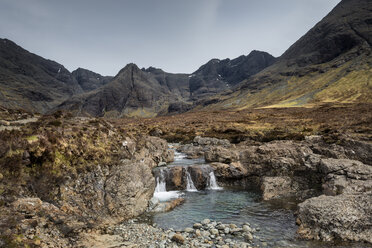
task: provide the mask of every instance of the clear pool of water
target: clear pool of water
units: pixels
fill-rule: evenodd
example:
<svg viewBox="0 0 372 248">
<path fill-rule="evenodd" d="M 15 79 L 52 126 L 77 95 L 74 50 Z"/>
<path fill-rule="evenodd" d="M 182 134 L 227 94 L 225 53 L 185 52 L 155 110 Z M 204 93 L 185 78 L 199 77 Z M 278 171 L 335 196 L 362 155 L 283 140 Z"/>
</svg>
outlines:
<svg viewBox="0 0 372 248">
<path fill-rule="evenodd" d="M 183 192 L 182 197 L 186 199 L 184 204 L 167 213 L 158 213 L 150 216 L 150 221 L 165 229 L 173 228 L 175 230 L 182 230 L 187 227 L 192 227 L 193 224 L 206 218 L 228 224 L 232 223 L 241 225 L 249 221 L 252 227 L 261 229 L 256 234 L 259 238 L 254 240 L 256 245 L 271 247 L 320 247 L 324 248 L 329 247 L 359 247 L 372 247 L 365 244 L 355 243 L 330 243 L 300 240 L 296 238 L 296 232 L 297 228 L 293 209 L 297 204 L 292 201 L 281 201 L 261 202 L 258 194 L 253 192 L 248 192 L 243 190 L 230 188 L 222 190 L 213 190 L 193 192 Z"/>
</svg>

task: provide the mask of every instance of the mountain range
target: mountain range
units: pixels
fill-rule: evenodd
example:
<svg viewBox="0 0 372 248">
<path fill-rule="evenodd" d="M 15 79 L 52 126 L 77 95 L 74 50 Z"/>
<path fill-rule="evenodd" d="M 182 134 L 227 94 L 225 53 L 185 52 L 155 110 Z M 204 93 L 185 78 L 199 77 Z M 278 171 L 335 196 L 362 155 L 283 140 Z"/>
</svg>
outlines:
<svg viewBox="0 0 372 248">
<path fill-rule="evenodd" d="M 235 59 L 213 59 L 191 74 L 183 74 L 167 73 L 160 69 L 152 67 L 140 69 L 136 64 L 128 64 L 114 77 L 106 76 L 81 68 L 70 72 L 62 65 L 29 52 L 7 39 L 0 39 L 0 105 L 7 108 L 20 108 L 33 112 L 46 113 L 60 109 L 71 111 L 76 115 L 85 115 L 110 117 L 133 116 L 150 117 L 203 109 L 238 109 L 264 107 L 281 107 L 304 106 L 309 107 L 326 102 L 372 102 L 372 55 L 372 5 L 370 0 L 342 0 L 331 12 L 295 43 L 279 59 L 263 51 L 253 51 L 247 55 L 243 55 Z"/>
</svg>

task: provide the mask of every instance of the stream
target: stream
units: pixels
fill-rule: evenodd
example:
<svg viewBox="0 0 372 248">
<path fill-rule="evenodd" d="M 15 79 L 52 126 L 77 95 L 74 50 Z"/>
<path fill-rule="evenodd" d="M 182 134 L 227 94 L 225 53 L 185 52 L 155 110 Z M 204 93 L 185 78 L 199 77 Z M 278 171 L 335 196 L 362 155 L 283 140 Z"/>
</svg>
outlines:
<svg viewBox="0 0 372 248">
<path fill-rule="evenodd" d="M 175 152 L 175 161 L 165 167 L 159 168 L 157 173 L 155 173 L 157 185 L 154 195 L 160 201 L 168 201 L 175 198 L 181 197 L 185 199 L 185 202 L 171 211 L 164 213 L 153 213 L 148 216 L 148 222 L 155 223 L 160 227 L 164 229 L 172 228 L 177 231 L 183 230 L 184 228 L 193 226 L 193 224 L 207 218 L 212 220 L 230 224 L 231 223 L 241 225 L 247 222 L 254 228 L 259 229 L 252 245 L 262 247 L 320 247 L 324 248 L 329 247 L 359 247 L 372 247 L 365 244 L 355 243 L 330 243 L 314 241 L 307 241 L 296 239 L 296 233 L 297 227 L 295 223 L 295 218 L 294 214 L 297 204 L 294 200 L 284 200 L 262 201 L 259 193 L 245 190 L 241 188 L 219 187 L 211 167 L 205 163 L 204 159 L 186 159 L 182 153 Z M 166 190 L 170 187 L 171 179 L 166 178 L 174 175 L 168 171 L 174 167 L 182 167 L 183 178 L 185 186 L 183 190 Z M 197 166 L 201 170 L 206 182 L 205 187 L 198 190 L 192 178 L 191 168 Z"/>
</svg>

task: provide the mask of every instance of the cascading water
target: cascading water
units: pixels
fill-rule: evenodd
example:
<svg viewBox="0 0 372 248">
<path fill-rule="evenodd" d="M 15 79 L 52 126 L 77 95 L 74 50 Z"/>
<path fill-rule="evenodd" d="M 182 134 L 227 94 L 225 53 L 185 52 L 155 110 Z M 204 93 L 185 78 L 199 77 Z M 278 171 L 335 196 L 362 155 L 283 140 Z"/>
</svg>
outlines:
<svg viewBox="0 0 372 248">
<path fill-rule="evenodd" d="M 215 190 L 221 190 L 222 188 L 218 186 L 216 178 L 214 173 L 213 170 L 209 173 L 209 182 L 208 189 Z"/>
<path fill-rule="evenodd" d="M 164 176 L 164 171 L 162 170 L 160 170 L 160 176 L 156 178 L 156 182 L 157 182 L 155 190 L 155 192 L 166 192 L 166 182 Z"/>
<path fill-rule="evenodd" d="M 165 176 L 164 171 L 163 169 L 160 170 L 160 174 L 156 179 L 156 186 L 153 197 L 158 199 L 160 202 L 169 201 L 170 199 L 177 198 L 181 195 L 180 194 L 178 191 L 166 191 L 166 180 Z"/>
<path fill-rule="evenodd" d="M 188 170 L 186 170 L 186 177 L 187 181 L 186 190 L 189 192 L 196 192 L 197 190 L 192 180 L 190 173 L 189 174 Z"/>
<path fill-rule="evenodd" d="M 201 164 L 206 161 L 199 159 L 186 159 L 184 154 L 176 152 L 175 155 L 175 161 L 171 164 L 165 167 L 157 168 L 155 173 L 156 181 L 156 187 L 154 193 L 154 198 L 156 198 L 161 202 L 168 201 L 171 199 L 180 197 L 184 193 L 175 190 L 179 190 L 183 185 L 185 191 L 190 192 L 198 192 L 198 191 L 195 185 L 204 189 L 213 190 L 218 190 L 223 189 L 218 186 L 213 170 L 210 166 L 206 164 Z M 198 181 L 193 181 L 191 175 L 195 175 L 193 174 L 198 175 L 193 179 Z M 179 170 L 180 166 L 182 169 L 182 174 Z M 176 187 L 175 182 L 179 182 Z M 174 191 L 167 191 L 167 187 L 170 190 Z"/>
</svg>

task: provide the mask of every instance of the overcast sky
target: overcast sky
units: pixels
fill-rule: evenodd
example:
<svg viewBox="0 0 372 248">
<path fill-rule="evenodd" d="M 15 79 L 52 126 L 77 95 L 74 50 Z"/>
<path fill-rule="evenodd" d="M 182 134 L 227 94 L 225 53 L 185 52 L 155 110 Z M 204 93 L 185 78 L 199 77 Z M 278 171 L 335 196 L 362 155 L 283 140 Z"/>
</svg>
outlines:
<svg viewBox="0 0 372 248">
<path fill-rule="evenodd" d="M 290 46 L 326 15 L 341 0 L 169 0 L 0 0 L 0 37 L 10 39 L 29 51 L 61 63 L 71 71 L 79 67 L 86 68 L 104 75 L 114 75 L 128 63 L 133 62 L 140 67 L 154 66 L 170 72 L 192 72 L 212 58 L 234 58 L 254 50 L 266 51 L 278 57 Z"/>
</svg>

